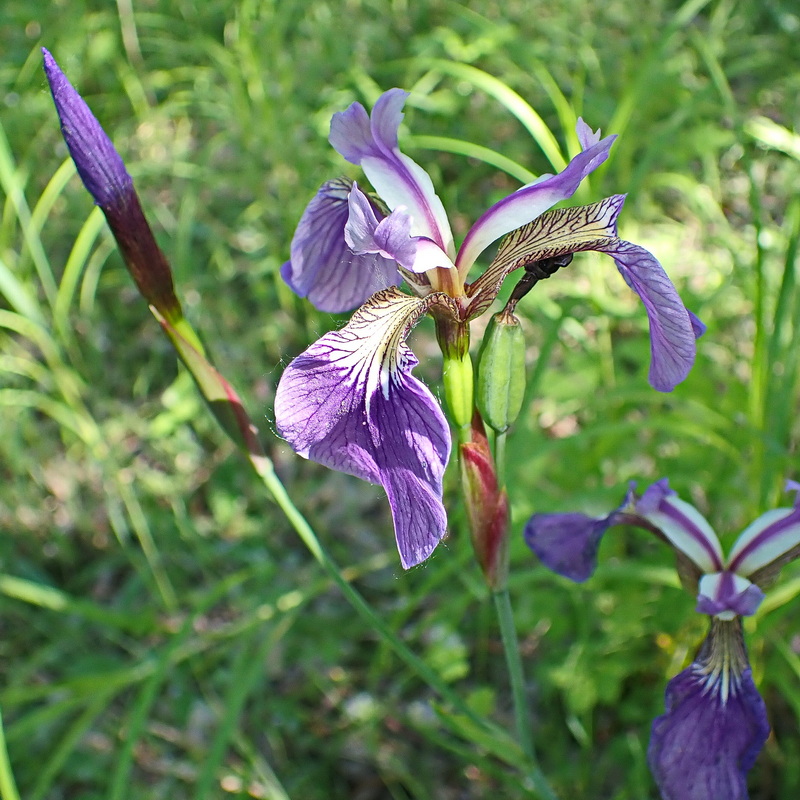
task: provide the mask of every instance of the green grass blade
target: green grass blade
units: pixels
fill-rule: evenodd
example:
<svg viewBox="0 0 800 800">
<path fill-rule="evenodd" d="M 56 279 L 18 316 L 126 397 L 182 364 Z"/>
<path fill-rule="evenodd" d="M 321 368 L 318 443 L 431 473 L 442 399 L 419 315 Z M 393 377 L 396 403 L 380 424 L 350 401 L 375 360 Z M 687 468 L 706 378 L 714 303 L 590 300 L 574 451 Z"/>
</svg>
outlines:
<svg viewBox="0 0 800 800">
<path fill-rule="evenodd" d="M 563 170 L 567 162 L 555 137 L 540 115 L 515 91 L 502 81 L 484 71 L 470 65 L 442 60 L 433 60 L 429 66 L 459 80 L 463 80 L 482 90 L 502 104 L 514 116 L 519 120 L 540 148 L 556 172 Z"/>
</svg>

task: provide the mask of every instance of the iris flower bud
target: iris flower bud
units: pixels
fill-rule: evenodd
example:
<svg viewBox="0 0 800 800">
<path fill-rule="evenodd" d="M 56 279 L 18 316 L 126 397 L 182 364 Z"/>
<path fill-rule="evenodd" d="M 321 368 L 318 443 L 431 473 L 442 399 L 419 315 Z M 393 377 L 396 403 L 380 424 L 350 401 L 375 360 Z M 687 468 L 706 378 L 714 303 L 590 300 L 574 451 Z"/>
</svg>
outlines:
<svg viewBox="0 0 800 800">
<path fill-rule="evenodd" d="M 497 432 L 505 432 L 516 419 L 521 409 L 526 384 L 525 369 L 525 342 L 519 319 L 512 313 L 504 311 L 493 316 L 486 331 L 479 355 L 477 390 L 477 406 L 485 422 Z"/>
</svg>

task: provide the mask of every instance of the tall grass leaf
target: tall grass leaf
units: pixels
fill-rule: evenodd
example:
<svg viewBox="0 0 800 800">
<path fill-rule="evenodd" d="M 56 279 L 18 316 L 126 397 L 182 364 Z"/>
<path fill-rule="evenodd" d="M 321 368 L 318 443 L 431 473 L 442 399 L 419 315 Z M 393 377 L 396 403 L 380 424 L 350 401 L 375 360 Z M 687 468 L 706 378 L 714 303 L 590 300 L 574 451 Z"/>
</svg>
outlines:
<svg viewBox="0 0 800 800">
<path fill-rule="evenodd" d="M 764 116 L 758 115 L 747 119 L 744 123 L 744 132 L 764 146 L 784 152 L 800 161 L 800 135 L 789 130 L 783 126 Z"/>
<path fill-rule="evenodd" d="M 563 170 L 567 163 L 556 138 L 538 113 L 515 91 L 502 81 L 484 71 L 470 65 L 435 59 L 430 62 L 425 62 L 427 66 L 445 73 L 458 80 L 466 81 L 498 101 L 514 116 L 518 119 L 538 145 L 556 172 Z"/>
<path fill-rule="evenodd" d="M 6 746 L 2 716 L 2 712 L 0 710 L 0 800 L 20 800 Z"/>
<path fill-rule="evenodd" d="M 489 148 L 466 141 L 447 137 L 424 135 L 409 135 L 404 138 L 404 144 L 408 144 L 412 148 L 416 147 L 429 150 L 452 153 L 474 159 L 495 167 L 515 178 L 525 185 L 535 181 L 537 176 L 515 161 Z"/>
<path fill-rule="evenodd" d="M 0 257 L 0 295 L 4 297 L 10 306 L 22 316 L 43 327 L 45 323 L 45 318 L 37 301 L 34 296 L 29 290 L 28 285 L 19 278 Z"/>
<path fill-rule="evenodd" d="M 29 795 L 30 800 L 42 800 L 49 795 L 59 773 L 67 761 L 84 739 L 89 729 L 103 712 L 107 710 L 115 693 L 114 691 L 104 691 L 102 687 L 98 685 L 98 690 L 89 703 L 62 735 L 61 740 L 58 744 L 48 755 L 37 771 L 38 777 Z"/>
<path fill-rule="evenodd" d="M 53 317 L 56 328 L 64 339 L 71 339 L 69 314 L 79 280 L 82 273 L 87 264 L 93 247 L 100 233 L 106 227 L 104 215 L 99 207 L 95 207 L 89 215 L 75 240 L 62 275 L 53 309 Z"/>
<path fill-rule="evenodd" d="M 24 182 L 19 171 L 16 167 L 9 143 L 0 121 L 0 185 L 13 209 L 21 229 L 25 243 L 32 259 L 44 293 L 50 304 L 54 303 L 57 289 L 54 275 L 40 237 L 32 224 L 31 215 L 24 193 Z"/>
</svg>

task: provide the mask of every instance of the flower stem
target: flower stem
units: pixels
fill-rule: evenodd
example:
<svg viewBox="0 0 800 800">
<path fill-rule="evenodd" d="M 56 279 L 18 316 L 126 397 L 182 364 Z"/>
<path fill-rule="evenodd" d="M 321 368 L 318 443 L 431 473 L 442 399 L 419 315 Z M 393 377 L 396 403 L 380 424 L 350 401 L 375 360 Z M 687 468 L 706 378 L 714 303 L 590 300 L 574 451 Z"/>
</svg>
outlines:
<svg viewBox="0 0 800 800">
<path fill-rule="evenodd" d="M 473 711 L 442 678 L 439 674 L 414 653 L 410 649 L 375 611 L 344 575 L 322 546 L 315 532 L 294 504 L 283 484 L 273 470 L 272 463 L 268 458 L 250 453 L 249 459 L 259 477 L 311 554 L 331 579 L 354 609 L 390 647 L 398 657 L 450 706 L 481 729 L 493 732 L 497 727 Z"/>
<path fill-rule="evenodd" d="M 546 800 L 557 800 L 557 796 L 552 789 L 540 768 L 535 753 L 520 652 L 508 588 L 492 593 L 501 633 L 502 641 L 511 687 L 518 741 L 528 761 L 527 773 L 533 787 L 540 797 Z"/>
</svg>

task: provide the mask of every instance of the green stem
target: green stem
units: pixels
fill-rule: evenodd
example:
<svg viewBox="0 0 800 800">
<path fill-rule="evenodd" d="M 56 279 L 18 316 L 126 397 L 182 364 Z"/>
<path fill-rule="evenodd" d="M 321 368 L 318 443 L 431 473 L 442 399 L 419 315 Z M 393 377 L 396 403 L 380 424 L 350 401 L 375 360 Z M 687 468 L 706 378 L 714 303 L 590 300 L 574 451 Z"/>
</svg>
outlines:
<svg viewBox="0 0 800 800">
<path fill-rule="evenodd" d="M 493 597 L 498 619 L 506 662 L 511 686 L 517 735 L 521 747 L 528 760 L 528 775 L 537 794 L 546 800 L 557 800 L 557 797 L 540 768 L 535 753 L 521 657 L 508 589 L 504 589 L 493 593 Z"/>
<path fill-rule="evenodd" d="M 3 730 L 2 716 L 0 713 L 0 800 L 20 800 L 14 779 L 6 747 L 5 738 Z"/>
<path fill-rule="evenodd" d="M 273 470 L 271 461 L 265 457 L 250 454 L 249 459 L 263 483 L 309 551 L 339 589 L 354 609 L 388 644 L 401 659 L 444 700 L 460 713 L 484 730 L 497 730 L 495 726 L 474 712 L 442 679 L 436 672 L 410 650 L 382 619 L 377 615 L 363 597 L 351 584 L 323 548 L 315 532 L 293 503 L 284 486 Z"/>
</svg>

